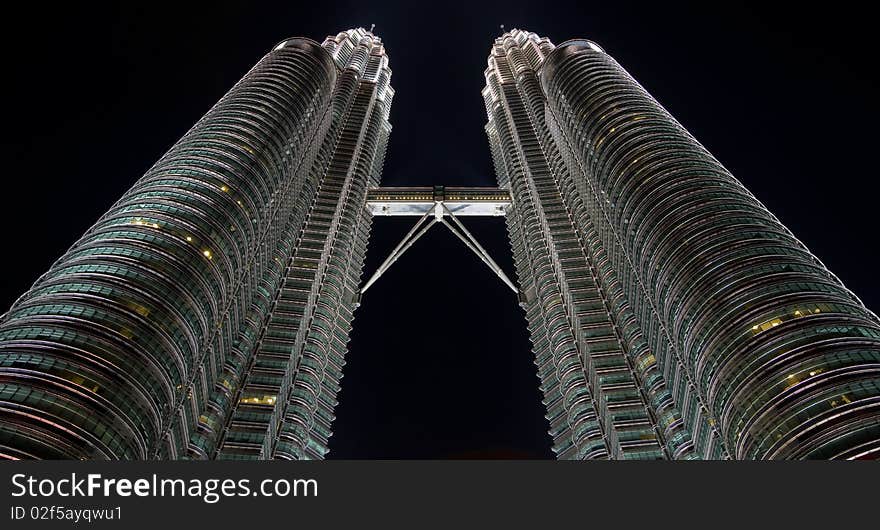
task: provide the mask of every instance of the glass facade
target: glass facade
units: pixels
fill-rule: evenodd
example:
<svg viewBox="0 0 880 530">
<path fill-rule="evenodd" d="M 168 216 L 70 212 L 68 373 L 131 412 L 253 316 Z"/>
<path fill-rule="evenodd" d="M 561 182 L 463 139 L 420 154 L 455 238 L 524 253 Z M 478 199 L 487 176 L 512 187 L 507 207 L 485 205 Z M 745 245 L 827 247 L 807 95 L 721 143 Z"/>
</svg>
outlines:
<svg viewBox="0 0 880 530">
<path fill-rule="evenodd" d="M 363 207 L 367 187 L 377 185 L 390 128 L 388 114 L 393 94 L 387 57 L 379 37 L 358 28 L 327 38 L 323 44 L 298 38 L 279 43 L 127 192 L 0 320 L 0 456 L 15 458 L 322 458 L 326 447 L 370 225 Z"/>
<path fill-rule="evenodd" d="M 513 29 L 496 39 L 490 50 L 483 93 L 488 119 L 486 128 L 499 188 L 378 188 L 390 130 L 391 73 L 382 40 L 361 28 L 328 37 L 322 44 L 301 37 L 283 41 L 270 51 L 0 318 L 0 458 L 129 459 L 321 459 L 326 455 L 353 316 L 363 290 L 361 274 L 373 215 L 436 215 L 435 223 L 459 215 L 505 215 L 555 454 L 561 459 L 855 459 L 880 457 L 880 320 L 596 43 L 576 39 L 557 46 L 533 33 Z M 497 266 L 493 268 L 514 292 L 517 288 Z"/>
<path fill-rule="evenodd" d="M 524 301 L 557 454 L 561 458 L 700 458 L 723 459 L 877 458 L 880 448 L 880 321 L 862 303 L 618 64 L 594 42 L 574 39 L 557 46 L 532 33 L 514 30 L 497 39 L 490 53 L 484 95 L 489 121 L 486 127 L 500 184 L 511 186 L 516 212 L 507 217 L 520 281 L 527 294 Z"/>
</svg>

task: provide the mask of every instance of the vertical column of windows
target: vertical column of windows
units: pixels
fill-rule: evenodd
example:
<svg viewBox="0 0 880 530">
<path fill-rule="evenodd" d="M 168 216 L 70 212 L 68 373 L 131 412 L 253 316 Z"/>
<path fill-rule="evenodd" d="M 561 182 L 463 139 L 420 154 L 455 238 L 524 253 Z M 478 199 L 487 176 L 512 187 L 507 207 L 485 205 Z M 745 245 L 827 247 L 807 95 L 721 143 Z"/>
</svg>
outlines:
<svg viewBox="0 0 880 530">
<path fill-rule="evenodd" d="M 553 448 L 559 458 L 606 458 L 609 453 L 595 399 L 590 390 L 584 365 L 573 334 L 570 295 L 560 277 L 561 266 L 550 238 L 545 208 L 553 208 L 538 192 L 533 183 L 537 173 L 543 178 L 547 167 L 540 164 L 540 148 L 531 128 L 508 63 L 503 55 L 503 48 L 496 46 L 487 73 L 488 88 L 484 91 L 489 117 L 490 142 L 501 140 L 493 149 L 498 163 L 503 162 L 515 205 L 508 215 L 508 227 L 521 288 L 526 293 L 525 308 L 551 428 L 550 433 L 554 441 Z"/>
<path fill-rule="evenodd" d="M 260 267 L 254 265 L 264 246 L 275 243 L 281 200 L 297 183 L 289 177 L 304 147 L 302 140 L 315 135 L 316 117 L 327 101 L 326 92 L 336 74 L 331 62 L 315 45 L 302 41 L 297 45 L 271 52 L 202 119 L 4 315 L 0 324 L 0 446 L 12 456 L 82 458 L 173 458 L 183 456 L 223 365 L 250 295 L 251 278 Z"/>
<path fill-rule="evenodd" d="M 645 339 L 654 350 L 701 456 L 747 458 L 850 458 L 873 454 L 880 446 L 878 399 L 878 320 L 748 192 L 607 55 L 585 41 L 573 41 L 554 51 L 543 68 L 542 80 L 557 127 L 555 132 L 570 167 L 580 175 L 578 190 L 593 219 L 625 293 L 646 331 Z"/>
</svg>

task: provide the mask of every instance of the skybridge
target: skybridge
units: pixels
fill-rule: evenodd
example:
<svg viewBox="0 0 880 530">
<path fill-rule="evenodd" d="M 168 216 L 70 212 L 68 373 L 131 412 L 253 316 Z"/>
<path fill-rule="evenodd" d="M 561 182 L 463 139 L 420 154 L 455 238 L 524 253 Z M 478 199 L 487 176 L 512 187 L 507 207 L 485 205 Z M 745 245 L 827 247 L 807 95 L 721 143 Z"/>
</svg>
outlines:
<svg viewBox="0 0 880 530">
<path fill-rule="evenodd" d="M 508 189 L 489 187 L 453 187 L 436 186 L 432 187 L 385 187 L 369 189 L 367 195 L 367 206 L 373 216 L 422 216 L 441 202 L 451 214 L 458 216 L 504 216 L 511 204 L 511 198 Z"/>
<path fill-rule="evenodd" d="M 416 223 L 358 292 L 362 296 L 405 252 L 435 224 L 443 224 L 487 265 L 509 289 L 519 296 L 519 289 L 466 228 L 458 217 L 492 217 L 505 216 L 512 205 L 511 195 L 507 189 L 490 187 L 456 187 L 435 186 L 431 187 L 381 187 L 368 190 L 366 205 L 372 216 L 405 216 L 420 217 Z"/>
</svg>

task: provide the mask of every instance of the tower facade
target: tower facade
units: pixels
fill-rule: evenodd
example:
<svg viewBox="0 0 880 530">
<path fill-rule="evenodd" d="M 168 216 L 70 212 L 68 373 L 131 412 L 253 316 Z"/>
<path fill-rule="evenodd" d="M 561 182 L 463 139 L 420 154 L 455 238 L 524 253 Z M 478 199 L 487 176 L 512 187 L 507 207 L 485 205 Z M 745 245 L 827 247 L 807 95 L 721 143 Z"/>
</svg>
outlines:
<svg viewBox="0 0 880 530">
<path fill-rule="evenodd" d="M 377 185 L 390 128 L 388 114 L 393 94 L 387 57 L 379 37 L 358 28 L 327 38 L 323 44 L 300 38 L 285 40 L 266 55 L 5 313 L 0 321 L 0 456 L 15 458 L 322 458 L 325 452 L 371 222 L 363 206 L 368 188 Z"/>
<path fill-rule="evenodd" d="M 556 47 L 547 39 L 515 29 L 498 38 L 490 50 L 484 95 L 488 117 L 486 128 L 500 185 L 510 188 L 514 206 L 508 217 L 508 228 L 556 454 L 561 458 L 708 458 L 719 459 L 876 458 L 880 452 L 880 322 L 862 303 L 615 61 L 591 40 L 571 40 Z"/>
<path fill-rule="evenodd" d="M 296 37 L 279 43 L 178 142 L 0 318 L 0 458 L 131 459 L 321 459 L 326 454 L 354 311 L 366 290 L 435 223 L 445 225 L 515 293 L 526 314 L 555 453 L 562 459 L 772 459 L 880 457 L 880 320 L 596 43 L 577 39 L 555 46 L 547 39 L 518 29 L 504 34 L 492 45 L 485 74 L 486 131 L 498 180 L 498 188 L 379 188 L 379 180 L 390 130 L 391 74 L 382 41 L 370 32 L 356 28 L 327 38 L 322 44 Z M 410 216 L 419 220 L 367 282 L 360 278 L 373 216 Z M 459 218 L 505 215 L 518 281 L 511 280 Z"/>
</svg>

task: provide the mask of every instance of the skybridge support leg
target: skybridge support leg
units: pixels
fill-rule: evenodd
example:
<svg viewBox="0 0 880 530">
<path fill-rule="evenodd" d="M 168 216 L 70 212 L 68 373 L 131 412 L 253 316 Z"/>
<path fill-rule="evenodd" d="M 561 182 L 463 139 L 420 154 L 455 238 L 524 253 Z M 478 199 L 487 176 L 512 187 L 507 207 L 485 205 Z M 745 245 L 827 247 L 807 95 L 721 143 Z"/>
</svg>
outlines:
<svg viewBox="0 0 880 530">
<path fill-rule="evenodd" d="M 367 290 L 392 265 L 407 250 L 432 226 L 439 221 L 436 217 L 429 220 L 430 215 L 434 214 L 435 207 L 425 213 L 401 241 L 360 290 L 361 297 Z"/>
<path fill-rule="evenodd" d="M 413 227 L 405 236 L 386 259 L 358 292 L 356 302 L 359 306 L 362 295 L 420 238 L 436 223 L 442 223 L 488 266 L 501 280 L 508 287 L 523 301 L 524 295 L 485 250 L 446 205 L 442 197 L 438 197 L 435 192 L 434 202 Z M 447 221 L 446 217 L 451 218 L 452 222 Z"/>
<path fill-rule="evenodd" d="M 494 261 L 488 253 L 477 241 L 474 237 L 454 215 L 450 212 L 446 206 L 441 204 L 446 217 L 450 217 L 455 224 L 460 229 L 461 233 L 451 224 L 441 217 L 440 221 L 454 234 L 465 243 L 466 246 L 470 249 L 500 278 L 514 293 L 519 294 L 519 290 L 504 272 L 502 268 Z"/>
</svg>

